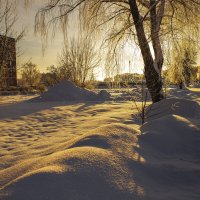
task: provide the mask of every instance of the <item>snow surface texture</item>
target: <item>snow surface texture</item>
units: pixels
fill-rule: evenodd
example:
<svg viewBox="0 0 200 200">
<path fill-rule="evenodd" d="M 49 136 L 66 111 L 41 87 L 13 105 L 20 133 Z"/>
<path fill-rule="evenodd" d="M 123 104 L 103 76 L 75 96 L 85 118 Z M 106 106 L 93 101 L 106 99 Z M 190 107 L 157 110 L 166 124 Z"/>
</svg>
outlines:
<svg viewBox="0 0 200 200">
<path fill-rule="evenodd" d="M 38 102 L 53 101 L 74 101 L 78 102 L 87 101 L 102 101 L 109 100 L 110 96 L 108 92 L 104 90 L 105 91 L 100 91 L 99 95 L 95 93 L 86 89 L 80 88 L 70 81 L 65 80 L 61 82 L 48 89 L 49 90 L 43 93 L 38 97 L 35 98 L 30 101 L 34 102 Z"/>
<path fill-rule="evenodd" d="M 173 98 L 159 102 L 153 105 L 148 115 L 147 121 L 141 128 L 141 134 L 129 125 L 111 123 L 110 125 L 102 126 L 90 132 L 55 145 L 53 149 L 49 150 L 45 155 L 41 152 L 40 156 L 27 159 L 0 171 L 0 179 L 1 194 L 0 199 L 5 200 L 67 200 L 142 200 L 200 200 L 200 151 L 200 112 L 198 103 L 190 100 Z"/>
</svg>

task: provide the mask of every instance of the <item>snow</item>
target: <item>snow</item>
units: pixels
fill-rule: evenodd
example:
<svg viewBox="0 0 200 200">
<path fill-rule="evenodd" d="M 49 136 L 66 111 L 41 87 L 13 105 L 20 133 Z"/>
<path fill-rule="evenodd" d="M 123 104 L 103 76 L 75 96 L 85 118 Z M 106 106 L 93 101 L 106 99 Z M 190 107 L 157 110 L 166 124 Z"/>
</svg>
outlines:
<svg viewBox="0 0 200 200">
<path fill-rule="evenodd" d="M 89 90 L 76 86 L 75 84 L 70 81 L 66 80 L 65 80 L 61 82 L 48 89 L 49 90 L 43 93 L 38 97 L 35 97 L 37 98 L 30 100 L 33 102 L 39 102 L 58 101 L 75 101 L 79 102 L 86 101 L 102 101 L 109 100 L 109 94 L 104 91 L 100 91 L 100 93 L 98 94 Z"/>
<path fill-rule="evenodd" d="M 0 164 L 0 199 L 5 200 L 67 200 L 123 200 L 135 199 L 146 200 L 167 200 L 171 199 L 178 200 L 200 200 L 200 194 L 200 107 L 199 89 L 193 89 L 180 95 L 179 91 L 177 97 L 174 90 L 170 98 L 149 106 L 148 112 L 145 124 L 141 126 L 132 123 L 132 114 L 137 112 L 132 102 L 88 102 L 84 98 L 84 102 L 63 102 L 63 97 L 60 92 L 60 101 L 49 101 L 50 95 L 46 101 L 27 101 L 14 104 L 0 105 L 0 125 L 1 129 L 0 146 L 1 151 Z"/>
</svg>

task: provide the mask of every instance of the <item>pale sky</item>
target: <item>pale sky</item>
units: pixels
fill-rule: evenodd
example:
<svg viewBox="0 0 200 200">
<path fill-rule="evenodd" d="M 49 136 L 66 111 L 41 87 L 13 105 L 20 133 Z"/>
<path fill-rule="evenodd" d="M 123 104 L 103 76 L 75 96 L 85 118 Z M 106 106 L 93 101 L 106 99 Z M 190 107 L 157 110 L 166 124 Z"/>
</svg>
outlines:
<svg viewBox="0 0 200 200">
<path fill-rule="evenodd" d="M 34 34 L 34 25 L 35 15 L 38 9 L 43 5 L 45 1 L 42 1 L 38 0 L 34 2 L 31 4 L 31 8 L 27 9 L 23 9 L 23 2 L 22 0 L 18 0 L 19 2 L 19 6 L 18 10 L 19 12 L 18 16 L 17 29 L 22 29 L 20 28 L 25 27 L 27 31 L 27 33 L 23 40 L 19 42 L 20 49 L 24 52 L 22 56 L 18 58 L 19 63 L 23 63 L 31 59 L 32 62 L 38 65 L 40 71 L 45 71 L 46 68 L 51 65 L 56 65 L 57 63 L 57 57 L 58 53 L 62 50 L 62 46 L 63 38 L 61 33 L 57 33 L 55 38 L 52 42 L 50 41 L 44 55 L 43 56 L 42 49 L 42 42 L 40 36 Z"/>
</svg>

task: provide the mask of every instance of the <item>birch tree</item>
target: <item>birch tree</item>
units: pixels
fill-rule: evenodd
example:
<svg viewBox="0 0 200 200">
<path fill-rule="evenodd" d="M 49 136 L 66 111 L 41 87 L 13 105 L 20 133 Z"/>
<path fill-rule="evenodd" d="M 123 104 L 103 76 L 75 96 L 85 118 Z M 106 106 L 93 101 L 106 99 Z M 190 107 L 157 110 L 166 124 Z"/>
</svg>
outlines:
<svg viewBox="0 0 200 200">
<path fill-rule="evenodd" d="M 95 50 L 93 42 L 86 36 L 82 35 L 82 37 L 74 38 L 73 38 L 67 46 L 66 44 L 59 59 L 60 63 L 60 67 L 61 71 L 65 78 L 70 80 L 74 82 L 76 84 L 81 87 L 85 87 L 87 82 L 90 82 L 93 78 L 94 71 L 97 67 L 99 63 L 99 58 L 96 56 L 98 55 L 96 51 Z"/>
<path fill-rule="evenodd" d="M 23 85 L 31 87 L 31 86 L 35 86 L 39 85 L 41 79 L 41 75 L 39 69 L 38 71 L 37 65 L 36 65 L 31 62 L 27 62 L 29 63 L 26 63 L 22 66 L 21 71 L 21 80 L 23 84 Z"/>
</svg>

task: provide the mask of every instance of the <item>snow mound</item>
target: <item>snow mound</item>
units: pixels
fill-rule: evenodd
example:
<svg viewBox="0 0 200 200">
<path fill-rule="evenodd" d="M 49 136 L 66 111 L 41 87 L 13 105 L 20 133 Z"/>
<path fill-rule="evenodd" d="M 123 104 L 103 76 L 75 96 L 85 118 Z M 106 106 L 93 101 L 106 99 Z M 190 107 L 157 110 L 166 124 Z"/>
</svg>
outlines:
<svg viewBox="0 0 200 200">
<path fill-rule="evenodd" d="M 200 107 L 197 102 L 185 99 L 177 98 L 169 98 L 171 99 L 166 99 L 154 104 L 148 108 L 147 115 L 146 123 L 141 127 L 141 132 L 143 133 L 140 137 L 140 141 L 145 148 L 150 149 L 150 152 L 156 152 L 156 154 L 162 154 L 165 156 L 174 157 L 180 157 L 177 159 L 188 158 L 200 160 L 200 131 L 199 127 L 200 111 Z"/>
<path fill-rule="evenodd" d="M 126 156 L 131 157 L 133 147 L 130 143 L 130 138 L 133 142 L 137 140 L 134 130 L 126 126 L 120 125 L 104 126 L 96 130 L 92 133 L 74 139 L 62 146 L 63 150 L 61 150 L 48 156 L 21 163 L 6 170 L 0 174 L 2 178 L 9 174 L 11 181 L 3 185 L 8 194 L 1 197 L 5 200 L 45 200 L 43 199 L 53 200 L 57 199 L 62 200 L 90 200 L 100 200 L 104 199 L 106 200 L 113 199 L 117 200 L 124 199 L 132 199 L 132 194 L 135 193 L 136 197 L 142 195 L 142 189 L 138 186 L 136 187 L 135 183 L 131 181 L 132 173 L 125 164 L 123 157 Z M 127 153 L 123 153 L 125 149 Z"/>
<path fill-rule="evenodd" d="M 200 117 L 200 107 L 198 103 L 194 101 L 186 99 L 180 98 L 170 98 L 166 100 L 165 99 L 157 103 L 151 105 L 147 110 L 147 121 L 155 119 L 168 115 L 176 115 L 188 118 L 192 117 L 192 118 L 196 117 Z"/>
<path fill-rule="evenodd" d="M 152 148 L 156 152 L 162 153 L 168 156 L 173 155 L 173 156 L 177 155 L 186 157 L 189 156 L 195 158 L 200 158 L 200 129 L 196 126 L 190 121 L 185 118 L 181 117 L 177 115 L 169 115 L 153 120 L 146 123 L 140 128 L 143 133 L 140 137 L 140 141 Z"/>
<path fill-rule="evenodd" d="M 93 131 L 56 146 L 53 152 L 55 152 L 48 155 L 30 159 L 22 162 L 4 170 L 0 171 L 0 185 L 2 192 L 0 195 L 0 199 L 7 200 L 56 200 L 54 199 L 63 200 L 131 200 L 167 200 L 171 199 L 192 200 L 200 200 L 200 192 L 199 188 L 200 182 L 200 130 L 196 122 L 199 117 L 195 102 L 179 99 L 167 99 L 152 106 L 160 113 L 155 118 L 151 117 L 141 128 L 141 135 L 136 131 L 127 125 L 115 124 L 101 127 Z M 171 110 L 171 105 L 177 102 L 179 102 L 179 107 Z"/>
<path fill-rule="evenodd" d="M 70 81 L 66 80 L 65 80 L 61 82 L 48 89 L 49 90 L 45 92 L 40 95 L 40 96 L 33 99 L 31 101 L 37 102 L 54 101 L 79 101 L 77 102 L 86 101 L 102 101 L 109 100 L 109 97 L 107 93 L 107 96 L 103 93 L 96 94 L 96 93 L 86 89 L 80 88 Z"/>
<path fill-rule="evenodd" d="M 199 111 L 199 105 L 195 102 L 183 99 L 167 99 L 153 105 L 149 113 L 146 123 L 141 128 L 141 135 L 138 136 L 138 154 L 145 159 L 146 165 L 142 168 L 144 180 L 142 180 L 146 198 L 144 199 L 152 200 L 183 199 L 187 200 L 188 199 L 196 200 L 200 199 L 200 193 L 199 189 L 200 181 L 200 131 L 198 122 L 200 118 Z"/>
</svg>

